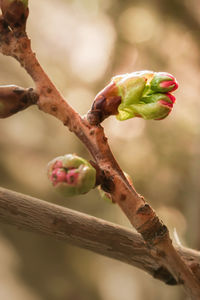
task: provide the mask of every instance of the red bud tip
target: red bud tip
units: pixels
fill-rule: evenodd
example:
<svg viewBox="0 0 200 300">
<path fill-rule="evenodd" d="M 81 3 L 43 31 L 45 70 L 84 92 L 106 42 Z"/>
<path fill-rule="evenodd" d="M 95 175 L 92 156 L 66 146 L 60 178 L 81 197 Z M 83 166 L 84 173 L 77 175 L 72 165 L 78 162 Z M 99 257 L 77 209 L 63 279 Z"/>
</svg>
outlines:
<svg viewBox="0 0 200 300">
<path fill-rule="evenodd" d="M 170 77 L 172 80 L 173 81 L 164 81 L 160 83 L 160 86 L 164 88 L 166 88 L 174 85 L 170 91 L 171 92 L 176 91 L 174 90 L 178 89 L 179 84 L 177 83 L 179 82 L 177 82 L 175 77 L 168 73 L 164 73 L 163 71 L 163 75 L 166 76 Z"/>
<path fill-rule="evenodd" d="M 160 92 L 162 93 L 171 92 L 175 91 L 178 87 L 178 83 L 175 78 L 175 77 L 168 73 L 162 72 L 158 72 L 157 74 L 156 72 L 153 78 L 150 83 L 150 85 L 151 89 L 155 92 Z"/>
<path fill-rule="evenodd" d="M 158 101 L 161 105 L 170 107 L 171 109 L 173 106 L 173 104 L 168 102 L 165 100 L 160 100 Z"/>
<path fill-rule="evenodd" d="M 61 161 L 56 161 L 53 167 L 54 169 L 58 168 L 62 168 L 62 166 L 63 166 Z"/>
<path fill-rule="evenodd" d="M 63 168 L 62 162 L 57 160 L 53 166 L 53 169 L 50 179 L 55 187 L 57 184 L 65 182 L 66 183 L 72 185 L 76 185 L 78 180 L 79 174 L 75 168 Z"/>
<path fill-rule="evenodd" d="M 73 184 L 76 185 L 78 180 L 79 175 L 77 171 L 75 170 L 77 169 L 71 169 L 71 171 L 70 169 L 66 175 L 66 179 L 67 183 L 73 185 Z"/>
<path fill-rule="evenodd" d="M 168 97 L 171 101 L 174 105 L 176 99 L 175 96 L 174 96 L 171 94 L 170 93 L 166 93 L 166 97 L 167 95 Z"/>
<path fill-rule="evenodd" d="M 52 173 L 52 174 L 50 178 L 54 186 L 57 185 L 57 184 L 62 182 L 65 181 L 65 174 L 66 174 L 64 170 L 57 168 L 53 170 Z"/>
<path fill-rule="evenodd" d="M 160 87 L 165 88 L 171 87 L 173 88 L 169 91 L 171 92 L 175 91 L 178 87 L 178 83 L 175 81 L 164 81 L 160 83 Z"/>
<path fill-rule="evenodd" d="M 167 106 L 172 109 L 173 107 L 173 105 L 176 99 L 174 96 L 169 93 L 164 94 L 169 98 L 169 101 L 165 100 L 167 99 L 162 99 L 158 101 L 161 105 L 166 106 Z"/>
</svg>

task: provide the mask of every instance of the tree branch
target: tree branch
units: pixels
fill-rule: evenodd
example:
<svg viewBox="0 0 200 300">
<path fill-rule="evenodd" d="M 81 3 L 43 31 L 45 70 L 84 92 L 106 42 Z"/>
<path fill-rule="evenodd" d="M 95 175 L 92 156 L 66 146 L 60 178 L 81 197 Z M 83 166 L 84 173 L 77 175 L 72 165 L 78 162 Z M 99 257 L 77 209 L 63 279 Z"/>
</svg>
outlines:
<svg viewBox="0 0 200 300">
<path fill-rule="evenodd" d="M 142 238 L 139 234 L 135 233 L 131 230 L 109 222 L 75 211 L 56 205 L 25 195 L 2 188 L 0 188 L 0 222 L 16 226 L 22 230 L 26 230 L 50 236 L 56 239 L 64 240 L 79 247 L 87 249 L 105 256 L 119 260 L 141 269 L 147 272 L 155 278 L 172 285 L 177 284 L 176 280 L 172 276 L 167 269 L 162 266 Z M 177 250 L 181 256 L 193 269 L 198 270 L 200 263 L 200 253 L 190 249 L 178 247 Z M 196 274 L 200 279 L 200 273 Z"/>
<path fill-rule="evenodd" d="M 25 89 L 21 87 L 13 85 L 7 85 L 3 86 L 0 86 L 0 118 L 6 118 L 20 111 L 25 109 L 30 106 L 36 103 L 39 97 L 35 91 L 31 88 Z"/>
<path fill-rule="evenodd" d="M 73 131 L 85 145 L 90 152 L 103 175 L 103 181 L 102 188 L 107 181 L 112 182 L 110 193 L 113 201 L 117 203 L 126 215 L 132 224 L 142 236 L 150 250 L 152 256 L 156 259 L 162 270 L 164 270 L 179 283 L 183 283 L 188 294 L 194 299 L 200 299 L 200 283 L 199 279 L 196 275 L 184 261 L 173 246 L 167 228 L 157 216 L 155 212 L 146 202 L 143 197 L 139 195 L 129 183 L 123 173 L 116 161 L 110 149 L 102 127 L 100 126 L 91 125 L 86 118 L 81 118 L 77 112 L 73 110 L 63 97 L 60 94 L 40 65 L 36 57 L 31 48 L 30 42 L 24 30 L 25 26 L 15 27 L 16 22 L 10 27 L 2 17 L 0 20 L 0 31 L 1 35 L 0 42 L 0 51 L 5 55 L 11 56 L 18 60 L 30 75 L 34 81 L 36 86 L 36 92 L 39 96 L 37 103 L 38 107 L 45 112 L 50 114 L 62 121 L 65 126 L 68 126 L 69 130 Z M 57 226 L 62 228 L 63 224 L 62 216 L 58 217 Z M 22 216 L 14 210 L 16 220 Z"/>
</svg>

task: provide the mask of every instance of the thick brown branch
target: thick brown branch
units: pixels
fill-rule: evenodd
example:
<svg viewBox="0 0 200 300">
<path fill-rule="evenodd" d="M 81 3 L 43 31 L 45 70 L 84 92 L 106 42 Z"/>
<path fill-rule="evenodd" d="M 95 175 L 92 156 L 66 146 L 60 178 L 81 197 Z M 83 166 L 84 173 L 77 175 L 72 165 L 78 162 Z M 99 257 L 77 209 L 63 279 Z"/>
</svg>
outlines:
<svg viewBox="0 0 200 300">
<path fill-rule="evenodd" d="M 154 277 L 168 284 L 177 284 L 174 278 L 163 266 L 159 264 L 159 260 L 155 257 L 140 235 L 135 233 L 131 230 L 103 220 L 53 204 L 29 196 L 23 195 L 0 187 L 0 222 L 17 226 L 20 230 L 27 230 L 47 235 L 57 239 L 64 240 L 72 244 L 92 251 L 127 263 L 139 268 L 147 272 Z M 192 267 L 198 269 L 200 262 L 200 253 L 191 249 L 183 248 L 177 248 L 177 250 L 184 260 Z M 197 274 L 199 279 L 200 274 Z"/>
<path fill-rule="evenodd" d="M 17 59 L 30 75 L 33 79 L 36 85 L 36 90 L 40 97 L 38 103 L 39 108 L 45 112 L 55 116 L 63 122 L 69 129 L 75 133 L 86 146 L 101 170 L 103 171 L 105 181 L 113 181 L 113 186 L 110 192 L 113 201 L 117 203 L 124 212 L 132 224 L 143 237 L 151 251 L 151 254 L 157 259 L 162 270 L 168 270 L 177 282 L 183 283 L 185 288 L 192 299 L 200 299 L 200 283 L 198 279 L 192 271 L 179 255 L 173 246 L 167 229 L 159 219 L 153 209 L 145 202 L 144 198 L 139 195 L 128 182 L 112 154 L 108 144 L 102 127 L 91 125 L 86 119 L 82 119 L 68 104 L 60 94 L 44 72 L 31 49 L 30 41 L 24 32 L 9 31 L 3 20 L 0 24 L 1 35 L 0 44 L 0 49 L 3 54 L 12 56 Z"/>
</svg>

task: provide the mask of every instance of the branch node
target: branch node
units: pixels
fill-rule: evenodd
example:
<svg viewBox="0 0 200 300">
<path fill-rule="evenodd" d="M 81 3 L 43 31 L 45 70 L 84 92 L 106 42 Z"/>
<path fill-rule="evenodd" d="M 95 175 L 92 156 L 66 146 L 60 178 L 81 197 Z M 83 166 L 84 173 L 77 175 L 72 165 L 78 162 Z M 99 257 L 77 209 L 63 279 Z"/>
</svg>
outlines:
<svg viewBox="0 0 200 300">
<path fill-rule="evenodd" d="M 142 235 L 145 241 L 150 245 L 155 245 L 159 243 L 159 241 L 165 239 L 168 234 L 169 236 L 169 232 L 166 226 L 161 222 L 152 209 L 146 202 L 144 205 L 140 206 L 136 213 L 137 218 L 140 220 L 140 224 L 137 228 L 138 232 Z"/>
<path fill-rule="evenodd" d="M 115 187 L 115 185 L 113 181 L 113 177 L 108 174 L 107 176 L 106 172 L 99 167 L 96 162 L 89 160 L 90 164 L 96 169 L 96 186 L 101 185 L 102 190 L 106 191 L 104 192 L 110 193 L 114 191 Z"/>
</svg>

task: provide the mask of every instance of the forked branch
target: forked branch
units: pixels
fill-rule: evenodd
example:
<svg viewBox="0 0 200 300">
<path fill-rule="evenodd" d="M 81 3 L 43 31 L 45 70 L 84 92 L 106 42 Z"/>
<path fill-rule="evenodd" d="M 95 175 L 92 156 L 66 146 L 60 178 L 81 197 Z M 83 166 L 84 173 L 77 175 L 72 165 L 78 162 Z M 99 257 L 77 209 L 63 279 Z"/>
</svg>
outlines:
<svg viewBox="0 0 200 300">
<path fill-rule="evenodd" d="M 18 60 L 23 68 L 29 73 L 35 83 L 35 89 L 36 93 L 39 97 L 36 103 L 41 110 L 56 117 L 66 126 L 79 137 L 91 154 L 96 164 L 102 173 L 101 180 L 102 187 L 106 186 L 114 202 L 117 203 L 126 215 L 131 223 L 142 236 L 152 256 L 157 262 L 161 269 L 166 271 L 169 277 L 178 283 L 183 284 L 188 294 L 193 299 L 200 299 L 200 283 L 199 279 L 190 267 L 190 266 L 179 254 L 172 244 L 167 227 L 160 221 L 155 212 L 146 202 L 142 196 L 137 193 L 127 180 L 115 159 L 111 151 L 102 127 L 99 125 L 94 125 L 89 122 L 86 117 L 82 118 L 67 102 L 61 95 L 42 68 L 32 50 L 30 41 L 25 31 L 25 26 L 21 23 L 23 18 L 21 18 L 16 22 L 12 23 L 4 12 L 3 16 L 0 20 L 0 51 L 5 55 L 11 56 Z M 25 4 L 24 19 L 24 23 L 27 16 L 26 0 L 14 0 L 10 2 L 15 4 L 21 2 Z M 63 223 L 58 220 L 58 226 L 63 226 Z M 0 4 L 4 3 L 8 0 L 2 0 Z M 107 182 L 112 183 L 108 186 Z M 20 217 L 20 213 L 16 218 Z"/>
</svg>

